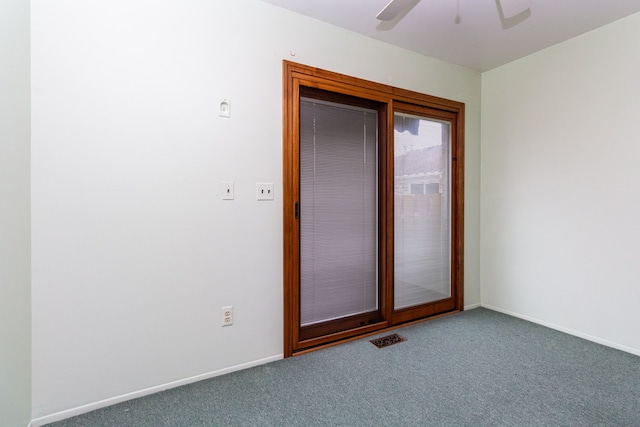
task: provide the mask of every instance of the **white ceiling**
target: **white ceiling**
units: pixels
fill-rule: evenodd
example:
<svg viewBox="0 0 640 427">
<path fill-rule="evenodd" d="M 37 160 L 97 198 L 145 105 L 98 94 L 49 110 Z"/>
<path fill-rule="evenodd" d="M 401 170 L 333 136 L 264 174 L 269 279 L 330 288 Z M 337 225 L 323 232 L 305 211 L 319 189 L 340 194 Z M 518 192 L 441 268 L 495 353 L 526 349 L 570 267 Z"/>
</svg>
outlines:
<svg viewBox="0 0 640 427">
<path fill-rule="evenodd" d="M 640 0 L 533 0 L 531 8 L 526 12 L 508 20 L 502 18 L 498 0 L 413 0 L 414 6 L 393 21 L 383 22 L 376 19 L 376 15 L 385 7 L 389 0 L 262 0 L 269 3 L 402 47 L 451 63 L 482 71 L 491 69 L 627 16 L 640 11 Z"/>
</svg>

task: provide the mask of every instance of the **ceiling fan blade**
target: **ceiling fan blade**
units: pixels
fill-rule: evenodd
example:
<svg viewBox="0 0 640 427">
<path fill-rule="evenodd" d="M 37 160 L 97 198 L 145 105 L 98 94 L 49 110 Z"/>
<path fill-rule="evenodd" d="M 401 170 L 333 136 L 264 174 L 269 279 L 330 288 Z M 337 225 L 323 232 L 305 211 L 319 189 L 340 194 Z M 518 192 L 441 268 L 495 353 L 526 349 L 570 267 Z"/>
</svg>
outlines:
<svg viewBox="0 0 640 427">
<path fill-rule="evenodd" d="M 529 9 L 533 0 L 500 0 L 500 5 L 504 18 L 507 19 L 511 18 Z"/>
<path fill-rule="evenodd" d="M 391 0 L 378 14 L 376 17 L 378 20 L 385 21 L 390 21 L 397 17 L 404 9 L 414 2 L 414 0 Z"/>
</svg>

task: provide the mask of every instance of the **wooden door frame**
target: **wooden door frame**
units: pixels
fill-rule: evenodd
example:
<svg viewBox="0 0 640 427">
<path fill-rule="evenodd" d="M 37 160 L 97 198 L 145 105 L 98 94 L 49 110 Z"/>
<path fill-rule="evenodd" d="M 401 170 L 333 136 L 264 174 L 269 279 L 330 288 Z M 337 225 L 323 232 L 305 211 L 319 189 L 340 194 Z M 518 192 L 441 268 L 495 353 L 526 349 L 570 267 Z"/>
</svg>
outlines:
<svg viewBox="0 0 640 427">
<path fill-rule="evenodd" d="M 464 174 L 464 104 L 457 102 L 373 82 L 283 60 L 283 195 L 284 313 L 284 357 L 290 356 L 406 324 L 449 313 L 463 311 L 463 268 Z M 371 325 L 367 325 L 309 340 L 300 340 L 299 331 L 299 266 L 300 262 L 298 204 L 300 197 L 297 179 L 299 175 L 299 102 L 301 85 L 378 102 L 384 104 L 386 117 L 382 117 L 381 123 L 378 162 L 382 164 L 379 180 L 379 257 L 380 308 L 383 320 Z M 393 310 L 391 289 L 393 281 L 393 160 L 394 103 L 439 111 L 447 117 L 453 117 L 452 124 L 451 170 L 452 176 L 451 222 L 452 232 L 452 266 L 451 271 L 452 289 L 451 304 L 438 310 L 438 303 L 431 304 L 436 312 L 417 319 Z"/>
</svg>

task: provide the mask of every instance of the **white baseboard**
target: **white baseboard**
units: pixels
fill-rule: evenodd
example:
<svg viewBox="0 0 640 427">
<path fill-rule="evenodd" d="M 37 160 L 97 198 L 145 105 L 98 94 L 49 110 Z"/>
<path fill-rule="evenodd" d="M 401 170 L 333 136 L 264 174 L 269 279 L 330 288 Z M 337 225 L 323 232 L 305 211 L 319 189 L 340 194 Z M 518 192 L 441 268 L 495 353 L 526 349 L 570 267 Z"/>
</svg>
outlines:
<svg viewBox="0 0 640 427">
<path fill-rule="evenodd" d="M 278 355 L 254 361 L 211 372 L 156 386 L 114 397 L 56 413 L 33 419 L 27 427 L 38 427 L 102 408 L 133 399 L 145 396 L 173 388 L 204 380 L 229 373 L 250 368 L 283 359 L 284 355 Z"/>
<path fill-rule="evenodd" d="M 479 303 L 475 304 L 472 304 L 464 306 L 464 311 L 470 310 L 481 307 L 482 305 Z"/>
<path fill-rule="evenodd" d="M 640 349 L 636 349 L 603 339 L 587 334 L 568 328 L 564 327 L 532 317 L 524 315 L 487 304 L 481 304 L 482 307 L 518 318 L 550 328 L 571 335 L 609 347 L 636 355 L 640 356 Z"/>
</svg>

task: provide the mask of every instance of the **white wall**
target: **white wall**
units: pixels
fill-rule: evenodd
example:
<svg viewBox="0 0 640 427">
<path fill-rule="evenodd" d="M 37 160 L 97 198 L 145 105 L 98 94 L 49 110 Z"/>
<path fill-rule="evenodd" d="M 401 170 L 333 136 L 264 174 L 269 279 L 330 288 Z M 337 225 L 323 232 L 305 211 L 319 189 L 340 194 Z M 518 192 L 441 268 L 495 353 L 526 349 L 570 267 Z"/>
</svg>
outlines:
<svg viewBox="0 0 640 427">
<path fill-rule="evenodd" d="M 34 0 L 32 6 L 32 55 L 33 375 L 34 425 L 192 379 L 278 358 L 282 356 L 282 101 L 282 59 L 287 59 L 466 103 L 466 305 L 479 303 L 479 204 L 480 74 L 402 50 L 284 10 L 257 0 L 212 1 L 124 0 L 87 2 L 83 0 Z M 276 201 L 255 202 L 254 189 L 257 181 L 276 183 Z M 235 305 L 235 326 L 220 328 L 220 306 Z M 235 180 L 235 201 L 221 201 L 222 180 Z M 231 119 L 217 117 L 217 102 L 224 97 L 231 100 Z"/>
<path fill-rule="evenodd" d="M 29 144 L 30 140 L 29 51 L 29 2 L 25 0 L 3 0 L 0 4 L 0 426 L 27 426 L 31 418 L 31 362 L 30 261 L 30 160 Z"/>
<path fill-rule="evenodd" d="M 640 240 L 640 143 L 640 13 L 483 74 L 482 79 L 482 233 L 482 304 L 640 355 L 640 312 L 637 305 L 640 300 L 638 244 Z"/>
</svg>

